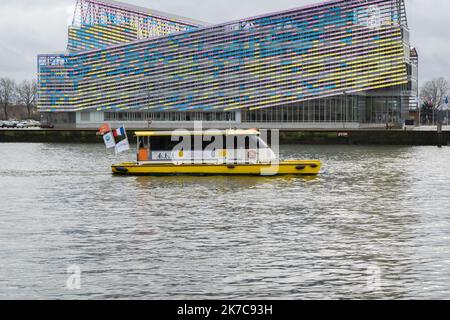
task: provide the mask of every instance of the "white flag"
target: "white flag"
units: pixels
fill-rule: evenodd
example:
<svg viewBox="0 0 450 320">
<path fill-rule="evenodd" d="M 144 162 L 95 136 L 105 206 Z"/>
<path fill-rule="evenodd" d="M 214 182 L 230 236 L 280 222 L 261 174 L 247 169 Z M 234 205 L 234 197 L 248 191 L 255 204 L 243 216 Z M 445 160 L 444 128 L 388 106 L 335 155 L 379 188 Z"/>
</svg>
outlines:
<svg viewBox="0 0 450 320">
<path fill-rule="evenodd" d="M 130 150 L 130 146 L 127 138 L 126 138 L 115 145 L 115 150 L 116 154 L 117 154 Z"/>
<path fill-rule="evenodd" d="M 103 135 L 103 139 L 107 149 L 114 148 L 116 145 L 115 140 L 113 136 L 112 132 L 106 133 L 108 134 Z"/>
</svg>

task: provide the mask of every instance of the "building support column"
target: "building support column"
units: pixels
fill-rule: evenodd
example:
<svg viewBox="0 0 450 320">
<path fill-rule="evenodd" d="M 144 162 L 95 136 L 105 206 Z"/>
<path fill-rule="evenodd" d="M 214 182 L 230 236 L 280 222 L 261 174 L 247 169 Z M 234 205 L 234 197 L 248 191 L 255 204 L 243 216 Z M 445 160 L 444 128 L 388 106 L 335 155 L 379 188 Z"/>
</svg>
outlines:
<svg viewBox="0 0 450 320">
<path fill-rule="evenodd" d="M 235 122 L 238 123 L 242 123 L 242 112 L 241 110 L 237 110 L 236 112 L 235 110 Z"/>
</svg>

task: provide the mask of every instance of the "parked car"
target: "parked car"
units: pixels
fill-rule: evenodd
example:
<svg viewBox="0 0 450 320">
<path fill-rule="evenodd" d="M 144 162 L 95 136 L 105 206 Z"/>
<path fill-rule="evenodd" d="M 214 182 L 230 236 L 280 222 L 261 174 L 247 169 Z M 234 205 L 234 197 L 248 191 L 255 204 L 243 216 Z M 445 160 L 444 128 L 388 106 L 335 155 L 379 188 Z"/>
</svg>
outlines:
<svg viewBox="0 0 450 320">
<path fill-rule="evenodd" d="M 24 129 L 28 127 L 28 123 L 26 121 L 23 121 L 19 122 L 16 126 L 16 128 L 20 129 Z"/>
<path fill-rule="evenodd" d="M 15 128 L 17 126 L 17 122 L 13 121 L 4 121 L 2 124 L 2 128 Z"/>
<path fill-rule="evenodd" d="M 40 122 L 33 120 L 28 120 L 28 127 L 31 128 L 40 127 Z"/>
<path fill-rule="evenodd" d="M 53 129 L 54 127 L 54 125 L 50 123 L 41 123 L 40 126 L 41 129 Z"/>
</svg>

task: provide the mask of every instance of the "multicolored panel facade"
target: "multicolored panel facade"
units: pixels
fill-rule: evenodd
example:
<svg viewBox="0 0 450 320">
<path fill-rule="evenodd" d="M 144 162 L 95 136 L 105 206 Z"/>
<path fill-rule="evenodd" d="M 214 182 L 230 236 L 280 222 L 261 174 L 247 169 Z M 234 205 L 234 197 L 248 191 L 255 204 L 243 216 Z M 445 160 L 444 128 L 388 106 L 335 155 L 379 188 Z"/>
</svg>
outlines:
<svg viewBox="0 0 450 320">
<path fill-rule="evenodd" d="M 65 55 L 40 55 L 39 60 L 39 107 L 41 111 L 117 111 L 134 110 L 157 111 L 228 111 L 242 109 L 254 110 L 262 108 L 275 107 L 309 100 L 397 86 L 408 83 L 407 66 L 410 51 L 409 42 L 405 39 L 406 17 L 403 0 L 339 0 L 213 26 L 201 27 L 160 37 L 141 40 L 88 51 L 72 52 Z"/>
<path fill-rule="evenodd" d="M 187 18 L 177 17 L 172 15 L 108 0 L 77 0 L 73 25 L 69 27 L 68 40 L 68 50 L 72 52 L 90 50 L 98 48 L 104 48 L 111 45 L 167 35 L 173 33 L 180 32 L 206 25 L 207 24 Z"/>
</svg>

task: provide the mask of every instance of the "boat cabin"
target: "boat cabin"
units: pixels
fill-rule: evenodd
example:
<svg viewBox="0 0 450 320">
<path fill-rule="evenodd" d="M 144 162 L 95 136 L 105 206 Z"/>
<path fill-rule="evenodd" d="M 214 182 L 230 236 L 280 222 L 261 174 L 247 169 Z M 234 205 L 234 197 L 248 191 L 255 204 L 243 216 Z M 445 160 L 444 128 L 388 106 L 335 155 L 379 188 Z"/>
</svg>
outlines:
<svg viewBox="0 0 450 320">
<path fill-rule="evenodd" d="M 144 162 L 166 162 L 185 163 L 189 162 L 200 163 L 251 163 L 270 162 L 276 159 L 275 155 L 264 140 L 260 136 L 259 130 L 210 130 L 201 132 L 179 131 L 150 131 L 136 132 L 137 142 L 137 161 L 141 163 Z"/>
</svg>

